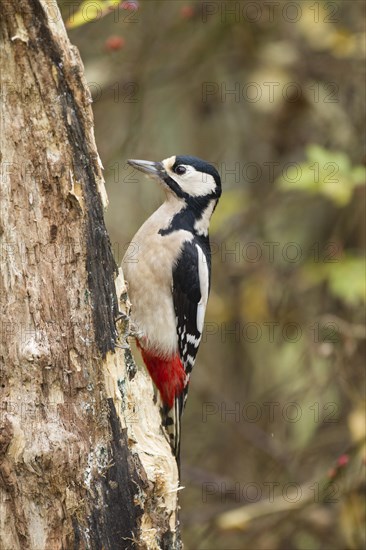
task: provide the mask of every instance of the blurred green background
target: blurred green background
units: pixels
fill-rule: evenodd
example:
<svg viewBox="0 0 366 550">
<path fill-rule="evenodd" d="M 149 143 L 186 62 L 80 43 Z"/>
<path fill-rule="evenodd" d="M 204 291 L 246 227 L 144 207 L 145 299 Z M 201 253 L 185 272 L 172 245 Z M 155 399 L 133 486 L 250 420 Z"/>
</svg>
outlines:
<svg viewBox="0 0 366 550">
<path fill-rule="evenodd" d="M 191 154 L 213 162 L 221 172 L 224 192 L 212 222 L 213 280 L 204 336 L 193 376 L 183 423 L 181 511 L 183 541 L 189 550 L 273 550 L 360 549 L 365 547 L 365 398 L 364 375 L 365 343 L 365 277 L 364 258 L 365 236 L 365 3 L 353 0 L 286 2 L 191 2 L 149 0 L 141 2 L 101 2 L 60 2 L 71 40 L 80 50 L 93 100 L 97 145 L 103 164 L 110 204 L 105 217 L 118 264 L 138 227 L 161 204 L 162 196 L 157 186 L 126 167 L 126 158 L 160 160 L 175 154 Z"/>
</svg>

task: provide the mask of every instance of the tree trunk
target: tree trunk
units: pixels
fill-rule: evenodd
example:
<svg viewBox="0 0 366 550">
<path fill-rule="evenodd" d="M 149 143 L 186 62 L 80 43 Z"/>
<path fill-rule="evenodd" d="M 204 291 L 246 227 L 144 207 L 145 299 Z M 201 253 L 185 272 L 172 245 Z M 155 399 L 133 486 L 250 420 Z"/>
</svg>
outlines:
<svg viewBox="0 0 366 550">
<path fill-rule="evenodd" d="M 2 305 L 0 369 L 0 548 L 5 550 L 108 549 L 137 548 L 156 549 L 180 548 L 177 520 L 178 471 L 168 441 L 164 435 L 151 381 L 143 369 L 137 369 L 122 335 L 119 342 L 125 349 L 114 347 L 118 338 L 115 321 L 118 310 L 126 306 L 126 291 L 121 270 L 117 272 L 103 218 L 103 208 L 107 201 L 100 161 L 95 147 L 90 95 L 87 90 L 78 51 L 69 43 L 56 3 L 43 0 L 1 1 L 1 152 L 1 299 Z M 128 329 L 123 321 L 118 328 L 126 335 Z"/>
</svg>

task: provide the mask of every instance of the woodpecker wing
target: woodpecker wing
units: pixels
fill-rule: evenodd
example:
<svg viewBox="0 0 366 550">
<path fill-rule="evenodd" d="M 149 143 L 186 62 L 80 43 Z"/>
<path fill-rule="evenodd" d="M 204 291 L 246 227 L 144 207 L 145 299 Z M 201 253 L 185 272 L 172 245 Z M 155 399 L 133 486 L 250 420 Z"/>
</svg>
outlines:
<svg viewBox="0 0 366 550">
<path fill-rule="evenodd" d="M 203 329 L 204 319 L 210 284 L 210 251 L 208 239 L 199 239 L 195 237 L 192 241 L 188 241 L 184 244 L 178 260 L 173 272 L 173 298 L 176 320 L 179 353 L 186 373 L 189 377 L 193 367 L 200 342 Z"/>
<path fill-rule="evenodd" d="M 210 248 L 208 238 L 199 240 L 196 236 L 192 241 L 185 242 L 173 271 L 173 286 L 172 290 L 176 321 L 179 354 L 187 379 L 183 392 L 175 398 L 174 406 L 170 409 L 165 408 L 163 412 L 164 423 L 169 435 L 171 445 L 179 466 L 180 456 L 180 420 L 184 407 L 187 395 L 190 374 L 192 370 L 202 335 L 205 312 L 208 298 L 210 283 Z"/>
</svg>

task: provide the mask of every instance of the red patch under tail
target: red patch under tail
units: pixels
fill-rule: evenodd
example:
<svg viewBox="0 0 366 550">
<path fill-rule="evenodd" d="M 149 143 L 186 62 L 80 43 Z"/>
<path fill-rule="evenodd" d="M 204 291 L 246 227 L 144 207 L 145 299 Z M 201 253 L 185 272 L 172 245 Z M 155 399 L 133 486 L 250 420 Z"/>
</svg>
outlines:
<svg viewBox="0 0 366 550">
<path fill-rule="evenodd" d="M 137 341 L 137 344 L 141 352 L 145 364 L 152 379 L 159 391 L 163 401 L 170 409 L 173 407 L 175 398 L 181 394 L 185 386 L 186 380 L 186 374 L 178 353 L 167 360 L 152 354 L 146 350 Z"/>
</svg>

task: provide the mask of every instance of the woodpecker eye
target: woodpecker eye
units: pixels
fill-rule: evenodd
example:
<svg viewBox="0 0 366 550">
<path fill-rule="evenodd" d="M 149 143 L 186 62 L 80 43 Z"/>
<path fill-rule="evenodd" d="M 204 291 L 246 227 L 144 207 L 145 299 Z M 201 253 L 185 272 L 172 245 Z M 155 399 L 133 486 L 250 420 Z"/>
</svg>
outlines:
<svg viewBox="0 0 366 550">
<path fill-rule="evenodd" d="M 186 173 L 186 168 L 182 165 L 178 165 L 175 169 L 175 173 L 179 175 L 182 175 Z"/>
</svg>

